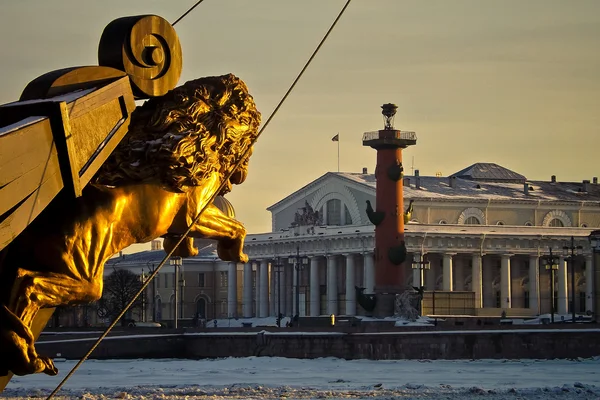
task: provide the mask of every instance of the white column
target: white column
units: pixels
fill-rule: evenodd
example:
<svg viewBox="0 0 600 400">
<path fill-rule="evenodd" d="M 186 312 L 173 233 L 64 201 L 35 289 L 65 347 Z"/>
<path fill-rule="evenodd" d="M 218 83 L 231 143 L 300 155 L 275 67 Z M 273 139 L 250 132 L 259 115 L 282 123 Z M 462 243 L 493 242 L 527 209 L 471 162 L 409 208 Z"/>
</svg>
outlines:
<svg viewBox="0 0 600 400">
<path fill-rule="evenodd" d="M 567 279 L 567 263 L 564 257 L 560 257 L 559 266 L 557 273 L 557 289 L 558 293 L 557 300 L 557 313 L 560 315 L 564 315 L 568 314 L 568 302 Z"/>
<path fill-rule="evenodd" d="M 243 271 L 243 318 L 252 318 L 252 286 L 253 282 L 252 275 L 252 264 L 249 262 L 244 264 Z"/>
<path fill-rule="evenodd" d="M 327 258 L 327 313 L 337 315 L 338 311 L 338 306 L 337 301 L 338 301 L 337 278 L 337 256 L 333 255 L 329 255 Z"/>
<path fill-rule="evenodd" d="M 312 257 L 310 260 L 310 316 L 320 316 L 320 295 L 319 272 L 319 257 Z"/>
<path fill-rule="evenodd" d="M 586 256 L 585 266 L 585 270 L 586 288 L 585 287 L 586 295 L 586 311 L 593 311 L 593 289 L 594 285 L 593 284 L 594 276 L 593 259 L 593 255 L 591 254 Z"/>
<path fill-rule="evenodd" d="M 529 307 L 534 313 L 539 314 L 539 263 L 539 258 L 536 254 L 536 256 L 530 256 L 529 261 Z"/>
<path fill-rule="evenodd" d="M 364 294 L 375 294 L 375 273 L 373 253 L 369 252 L 364 254 L 364 289 L 365 287 Z"/>
<path fill-rule="evenodd" d="M 511 264 L 510 260 L 512 255 L 508 254 L 501 254 L 501 269 L 500 273 L 501 283 L 501 296 L 500 303 L 502 309 L 506 309 L 511 308 Z"/>
<path fill-rule="evenodd" d="M 255 282 L 256 282 L 254 291 L 253 296 L 253 301 L 255 305 L 254 309 L 254 313 L 256 317 L 260 317 L 260 263 L 261 262 L 257 261 L 252 263 L 254 271 L 255 271 Z"/>
<path fill-rule="evenodd" d="M 475 294 L 475 308 L 483 308 L 482 283 L 482 255 L 476 253 L 472 255 L 472 270 L 471 274 L 472 290 Z"/>
<path fill-rule="evenodd" d="M 413 285 L 414 287 L 418 287 L 422 286 L 421 277 L 421 270 L 418 268 L 412 270 L 413 278 Z M 415 257 L 418 257 L 418 253 L 417 256 Z"/>
<path fill-rule="evenodd" d="M 260 282 L 260 291 L 259 316 L 264 318 L 269 316 L 269 271 L 268 264 L 267 260 L 261 260 L 260 265 L 260 276 L 259 274 Z"/>
<path fill-rule="evenodd" d="M 452 260 L 453 254 L 443 254 L 443 291 L 453 291 Z"/>
<path fill-rule="evenodd" d="M 352 316 L 356 315 L 356 304 L 355 273 L 355 254 L 348 254 L 344 257 L 346 257 L 346 300 L 345 304 L 346 310 L 346 315 L 350 315 Z"/>
<path fill-rule="evenodd" d="M 234 262 L 230 262 L 228 268 L 228 293 L 227 297 L 228 301 L 228 318 L 235 318 L 237 315 L 237 264 Z"/>
</svg>

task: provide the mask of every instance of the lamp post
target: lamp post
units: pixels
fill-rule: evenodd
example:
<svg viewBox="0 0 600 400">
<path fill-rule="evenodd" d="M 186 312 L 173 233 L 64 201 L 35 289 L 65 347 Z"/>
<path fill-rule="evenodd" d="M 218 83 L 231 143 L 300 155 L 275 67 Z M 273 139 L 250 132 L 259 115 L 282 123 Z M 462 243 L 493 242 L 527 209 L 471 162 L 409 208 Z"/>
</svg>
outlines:
<svg viewBox="0 0 600 400">
<path fill-rule="evenodd" d="M 277 298 L 277 316 L 276 320 L 278 328 L 279 327 L 281 327 L 281 286 L 280 275 L 282 271 L 281 270 L 282 267 L 279 256 L 276 260 L 276 266 L 275 264 L 276 269 L 275 273 L 276 273 Z"/>
<path fill-rule="evenodd" d="M 142 295 L 142 316 L 141 320 L 142 322 L 146 322 L 146 291 L 144 288 L 144 292 Z M 140 281 L 142 285 L 143 286 L 147 278 L 143 268 L 143 266 L 141 270 Z"/>
<path fill-rule="evenodd" d="M 421 297 L 421 301 L 419 301 L 419 313 L 422 317 L 422 307 L 423 293 L 425 288 L 424 279 L 424 270 L 430 269 L 430 262 L 428 261 L 427 254 L 419 253 L 415 253 L 413 259 L 413 261 L 411 266 L 413 270 L 419 270 L 420 282 L 419 288 L 419 292 Z"/>
<path fill-rule="evenodd" d="M 551 289 L 550 287 L 551 295 L 551 323 L 554 323 L 555 305 L 555 271 L 559 269 L 558 261 L 559 261 L 557 257 L 553 256 L 551 247 L 549 250 L 549 255 L 543 256 L 542 261 L 543 265 L 545 265 L 545 269 L 551 271 Z"/>
<path fill-rule="evenodd" d="M 591 232 L 588 238 L 589 240 L 592 251 L 592 266 L 589 266 L 593 272 L 591 279 L 593 279 L 593 289 L 592 293 L 593 299 L 593 310 L 596 321 L 598 321 L 598 316 L 600 312 L 600 263 L 598 262 L 600 255 L 600 230 L 596 230 Z"/>
<path fill-rule="evenodd" d="M 156 279 L 155 279 L 151 282 L 152 284 L 152 322 L 155 322 L 156 316 Z M 147 265 L 149 272 L 149 276 L 150 276 L 154 273 L 155 269 L 155 264 L 153 263 L 148 262 Z"/>
<path fill-rule="evenodd" d="M 575 317 L 576 319 L 575 310 L 575 261 L 576 257 L 583 254 L 583 246 L 575 246 L 574 239 L 571 235 L 570 245 L 564 246 L 563 251 L 567 265 L 570 263 L 571 265 L 571 287 L 572 319 L 572 323 L 575 323 Z"/>
<path fill-rule="evenodd" d="M 295 272 L 296 279 L 295 290 L 295 309 L 294 320 L 297 326 L 299 326 L 299 313 L 300 295 L 299 291 L 300 287 L 300 271 L 304 269 L 308 263 L 308 257 L 300 257 L 299 246 L 297 246 L 296 256 L 291 256 L 287 259 L 289 264 L 293 265 Z"/>
<path fill-rule="evenodd" d="M 178 284 L 178 268 L 182 265 L 182 261 L 181 257 L 172 257 L 169 264 L 174 266 L 174 276 L 173 280 L 174 288 L 174 303 L 173 307 L 174 313 L 174 328 L 177 329 L 178 327 L 178 292 L 177 288 Z"/>
</svg>

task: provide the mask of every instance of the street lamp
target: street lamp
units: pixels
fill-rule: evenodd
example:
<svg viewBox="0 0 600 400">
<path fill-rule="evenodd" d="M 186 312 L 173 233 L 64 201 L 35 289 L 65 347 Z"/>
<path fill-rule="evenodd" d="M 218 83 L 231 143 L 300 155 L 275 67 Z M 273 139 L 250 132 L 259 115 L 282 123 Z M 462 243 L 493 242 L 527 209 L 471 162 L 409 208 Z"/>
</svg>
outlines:
<svg viewBox="0 0 600 400">
<path fill-rule="evenodd" d="M 545 269 L 551 271 L 551 289 L 550 287 L 551 295 L 551 323 L 554 323 L 555 305 L 555 272 L 559 267 L 558 263 L 559 259 L 552 254 L 552 250 L 549 246 L 549 255 L 543 256 L 542 259 L 542 264 L 545 265 Z"/>
<path fill-rule="evenodd" d="M 142 322 L 146 322 L 146 291 L 144 288 L 144 292 L 142 295 L 142 316 L 141 320 Z M 147 278 L 147 277 L 144 271 L 143 266 L 141 270 L 140 281 L 142 285 L 143 286 Z"/>
<path fill-rule="evenodd" d="M 281 311 L 281 283 L 280 279 L 281 269 L 284 265 L 281 265 L 280 258 L 278 257 L 277 256 L 275 268 L 276 269 L 275 274 L 276 272 L 277 303 L 277 315 L 276 322 L 278 327 L 281 327 L 281 316 L 282 318 Z"/>
<path fill-rule="evenodd" d="M 293 265 L 295 272 L 296 279 L 295 292 L 295 311 L 294 320 L 297 326 L 299 326 L 299 313 L 300 295 L 299 291 L 300 287 L 300 271 L 305 268 L 309 261 L 308 257 L 300 257 L 299 246 L 297 246 L 296 256 L 291 256 L 287 259 L 289 264 Z"/>
<path fill-rule="evenodd" d="M 417 253 L 413 255 L 412 270 L 419 270 L 420 280 L 420 285 L 418 289 L 419 293 L 421 297 L 421 301 L 419 301 L 419 313 L 422 317 L 422 305 L 423 293 L 425 288 L 424 279 L 424 270 L 430 269 L 430 263 L 427 257 L 427 254 Z"/>
<path fill-rule="evenodd" d="M 174 312 L 174 328 L 177 329 L 178 327 L 178 292 L 177 288 L 178 284 L 178 270 L 182 263 L 182 257 L 172 257 L 170 260 L 170 265 L 174 266 L 174 277 L 173 281 L 174 287 L 174 304 L 173 308 Z"/>
<path fill-rule="evenodd" d="M 575 317 L 576 319 L 575 310 L 575 260 L 577 256 L 581 256 L 583 253 L 583 247 L 579 245 L 580 246 L 575 246 L 574 239 L 571 235 L 570 245 L 563 247 L 563 253 L 568 266 L 569 262 L 571 265 L 571 281 L 572 317 L 572 322 L 575 323 Z"/>
<path fill-rule="evenodd" d="M 592 266 L 587 266 L 587 268 L 592 268 L 593 274 L 590 274 L 591 279 L 593 279 L 593 309 L 596 321 L 598 321 L 598 316 L 600 312 L 600 267 L 598 260 L 600 253 L 600 230 L 596 230 L 591 232 L 588 238 L 589 240 L 592 251 Z"/>
</svg>

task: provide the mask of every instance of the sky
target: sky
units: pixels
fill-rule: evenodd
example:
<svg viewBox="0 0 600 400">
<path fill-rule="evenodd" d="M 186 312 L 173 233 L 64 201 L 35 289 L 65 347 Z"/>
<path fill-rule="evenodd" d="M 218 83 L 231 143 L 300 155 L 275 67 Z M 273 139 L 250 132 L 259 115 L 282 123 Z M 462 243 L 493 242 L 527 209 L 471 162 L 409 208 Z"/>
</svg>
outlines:
<svg viewBox="0 0 600 400">
<path fill-rule="evenodd" d="M 380 105 L 390 102 L 399 105 L 394 127 L 417 132 L 418 144 L 404 151 L 405 170 L 419 169 L 421 175 L 450 174 L 476 162 L 495 162 L 534 180 L 548 180 L 552 174 L 560 181 L 579 181 L 600 175 L 596 154 L 600 120 L 600 2 L 596 0 L 507 0 L 500 2 L 473 0 L 353 0 L 321 51 L 257 143 L 250 164 L 249 178 L 227 196 L 250 233 L 269 232 L 272 224 L 266 208 L 329 171 L 337 171 L 337 144 L 330 139 L 340 133 L 340 168 L 342 172 L 374 171 L 376 151 L 362 145 L 362 133 L 383 128 Z M 183 51 L 183 71 L 180 83 L 199 77 L 232 73 L 245 80 L 265 122 L 346 1 L 342 0 L 305 0 L 301 2 L 274 0 L 206 0 L 175 26 Z M 107 0 L 103 1 L 59 0 L 48 2 L 25 0 L 18 1 L 0 1 L 0 47 L 3 55 L 0 64 L 0 103 L 15 101 L 25 86 L 36 77 L 54 69 L 82 65 L 97 65 L 97 45 L 103 29 L 112 19 L 127 15 L 157 14 L 172 22 L 196 1 Z"/>
</svg>

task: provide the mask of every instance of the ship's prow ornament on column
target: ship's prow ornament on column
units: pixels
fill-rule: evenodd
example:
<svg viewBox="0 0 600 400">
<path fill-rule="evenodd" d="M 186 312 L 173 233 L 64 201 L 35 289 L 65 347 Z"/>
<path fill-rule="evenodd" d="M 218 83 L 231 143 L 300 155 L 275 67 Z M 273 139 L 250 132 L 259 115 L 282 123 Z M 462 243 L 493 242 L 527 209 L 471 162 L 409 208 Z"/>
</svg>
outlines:
<svg viewBox="0 0 600 400">
<path fill-rule="evenodd" d="M 403 180 L 402 149 L 416 144 L 416 132 L 401 131 L 393 127 L 397 108 L 395 104 L 388 103 L 381 106 L 384 123 L 384 129 L 376 131 L 363 133 L 363 145 L 371 147 L 377 150 L 376 182 L 376 204 L 375 209 L 367 201 L 367 214 L 371 222 L 375 225 L 375 248 L 374 252 L 375 270 L 375 294 L 377 298 L 375 314 L 379 316 L 391 316 L 394 312 L 394 297 L 405 289 L 405 278 L 402 264 L 406 260 L 407 252 L 404 237 L 404 225 Z"/>
<path fill-rule="evenodd" d="M 194 236 L 218 240 L 218 256 L 225 261 L 247 262 L 243 247 L 246 231 L 241 223 L 222 213 L 210 200 L 215 194 L 223 195 L 246 180 L 249 155 L 260 125 L 260 115 L 244 82 L 231 74 L 197 79 L 176 88 L 182 70 L 182 56 L 179 40 L 172 26 L 163 18 L 153 15 L 118 18 L 103 31 L 98 53 L 99 65 L 64 69 L 44 74 L 27 85 L 19 101 L 0 106 L 0 392 L 13 374 L 23 375 L 42 372 L 53 376 L 58 372 L 50 358 L 38 354 L 34 343 L 56 306 L 91 302 L 101 297 L 104 264 L 110 257 L 129 245 L 164 237 L 167 251 L 182 237 L 200 210 L 205 209 L 189 235 L 174 252 L 181 256 L 194 256 L 198 250 L 191 244 Z M 135 99 L 148 99 L 143 106 L 136 108 Z"/>
</svg>

